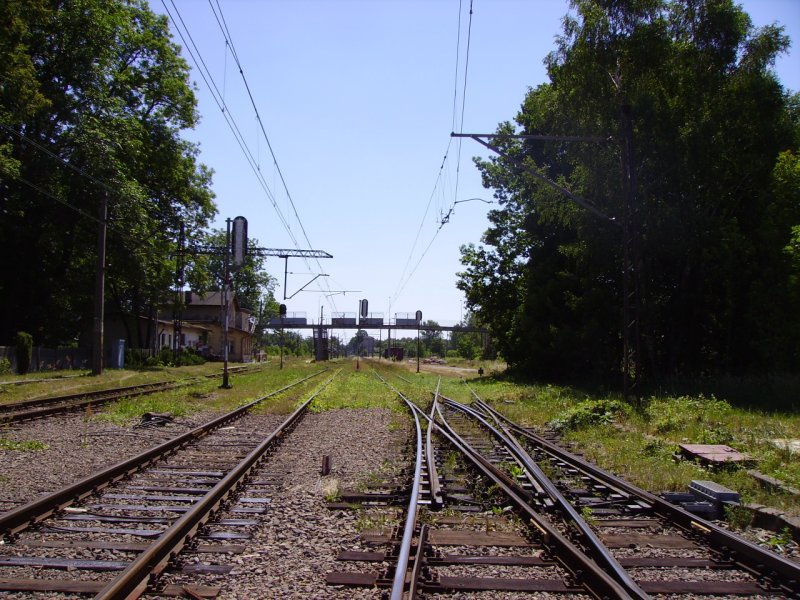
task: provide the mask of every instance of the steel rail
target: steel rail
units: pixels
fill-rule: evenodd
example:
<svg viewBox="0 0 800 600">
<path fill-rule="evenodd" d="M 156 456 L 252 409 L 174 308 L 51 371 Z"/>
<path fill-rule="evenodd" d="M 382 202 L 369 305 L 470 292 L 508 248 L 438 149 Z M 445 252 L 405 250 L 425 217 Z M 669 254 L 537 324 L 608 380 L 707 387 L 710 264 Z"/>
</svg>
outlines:
<svg viewBox="0 0 800 600">
<path fill-rule="evenodd" d="M 127 476 L 136 472 L 183 446 L 236 419 L 261 402 L 296 386 L 326 371 L 322 370 L 283 387 L 179 436 L 76 482 L 57 491 L 37 499 L 29 503 L 0 514 L 0 536 L 14 535 L 60 510 Z"/>
<path fill-rule="evenodd" d="M 29 409 L 18 412 L 0 413 L 0 423 L 22 422 L 58 414 L 71 412 L 94 406 L 100 406 L 125 398 L 130 398 L 172 390 L 188 385 L 187 381 L 182 383 L 161 385 L 137 391 L 123 391 L 112 395 L 110 391 L 105 394 L 100 394 L 96 397 L 91 397 L 81 401 L 64 404 L 57 403 L 68 401 L 60 399 L 51 401 L 44 406 Z M 81 398 L 86 398 L 85 394 L 77 396 Z"/>
<path fill-rule="evenodd" d="M 430 415 L 426 428 L 426 447 L 425 452 L 428 475 L 431 497 L 431 502 L 433 506 L 441 506 L 443 502 L 441 487 L 438 474 L 435 463 L 435 459 L 432 440 L 433 426 L 433 420 L 440 395 L 439 390 L 440 390 L 441 378 L 439 378 L 437 384 Z"/>
<path fill-rule="evenodd" d="M 569 540 L 544 517 L 531 506 L 529 494 L 522 489 L 506 474 L 495 466 L 467 443 L 448 423 L 439 405 L 436 410 L 442 423 L 436 423 L 437 429 L 458 449 L 471 461 L 476 468 L 496 484 L 541 533 L 544 544 L 552 548 L 554 556 L 567 571 L 573 574 L 577 581 L 581 581 L 590 593 L 599 598 L 611 597 L 625 599 L 633 598 L 629 592 L 607 573 L 580 549 Z"/>
<path fill-rule="evenodd" d="M 232 470 L 210 490 L 186 513 L 164 532 L 147 550 L 143 552 L 120 574 L 110 582 L 95 596 L 95 600 L 109 600 L 137 598 L 146 590 L 150 577 L 161 573 L 171 558 L 184 547 L 204 524 L 251 471 L 258 466 L 265 455 L 278 439 L 297 423 L 307 410 L 309 405 L 330 383 L 342 370 L 338 370 L 305 401 L 274 431 L 254 449 Z"/>
<path fill-rule="evenodd" d="M 180 381 L 164 381 L 117 388 L 79 392 L 72 394 L 27 400 L 12 403 L 0 404 L 0 423 L 21 422 L 82 409 L 86 407 L 103 405 L 124 398 L 129 398 L 172 390 L 192 384 L 196 380 L 211 377 L 217 377 L 218 373 Z M 84 399 L 78 402 L 70 401 Z"/>
<path fill-rule="evenodd" d="M 447 423 L 441 411 L 441 406 L 437 403 L 436 411 L 444 425 L 439 424 L 376 373 L 379 378 L 404 399 L 415 415 L 427 419 L 436 430 L 468 458 L 478 470 L 497 484 L 521 512 L 525 513 L 533 525 L 542 535 L 545 545 L 555 550 L 554 554 L 564 568 L 578 580 L 584 579 L 583 585 L 598 598 L 614 597 L 624 599 L 632 598 L 627 591 L 614 580 L 565 537 L 532 507 L 527 492 L 521 488 L 504 473 L 498 469 L 467 444 Z"/>
<path fill-rule="evenodd" d="M 117 395 L 129 391 L 133 392 L 142 391 L 167 385 L 174 385 L 178 383 L 173 381 L 163 381 L 125 387 L 108 389 L 87 391 L 74 393 L 61 396 L 55 396 L 25 400 L 15 402 L 0 404 L 0 411 L 9 412 L 39 406 L 62 402 L 67 402 L 71 400 L 83 398 L 96 398 L 100 399 L 107 395 Z"/>
<path fill-rule="evenodd" d="M 416 452 L 413 482 L 400 546 L 390 596 L 391 600 L 403 600 L 405 592 L 406 580 L 413 537 L 416 528 L 419 503 L 418 505 L 421 483 L 422 459 L 423 450 L 420 417 L 420 409 L 403 394 L 377 373 L 373 371 L 377 378 L 385 384 L 403 400 L 409 408 L 414 418 L 416 434 Z"/>
<path fill-rule="evenodd" d="M 472 393 L 483 410 L 490 411 L 507 423 L 510 429 L 564 462 L 609 486 L 636 497 L 652 506 L 654 512 L 686 531 L 703 534 L 711 545 L 721 548 L 725 548 L 736 565 L 757 577 L 769 577 L 775 585 L 793 594 L 800 594 L 800 565 L 774 553 L 768 551 L 726 530 L 712 522 L 699 517 L 588 462 L 544 438 L 533 433 L 515 423 Z"/>
<path fill-rule="evenodd" d="M 424 549 L 427 542 L 428 532 L 428 524 L 423 524 L 420 528 L 417 545 L 417 550 L 415 554 L 411 568 L 411 575 L 409 583 L 409 587 L 407 596 L 409 600 L 415 600 L 418 596 L 420 584 L 419 583 L 424 562 Z"/>
<path fill-rule="evenodd" d="M 590 550 L 595 561 L 628 591 L 631 597 L 643 600 L 648 600 L 652 597 L 638 585 L 572 505 L 561 493 L 512 434 L 497 421 L 502 430 L 492 425 L 484 417 L 472 408 L 445 397 L 444 400 L 447 405 L 458 410 L 476 420 L 507 448 L 520 462 L 533 481 L 540 486 L 560 510 L 562 514 L 578 531 L 584 543 Z"/>
</svg>

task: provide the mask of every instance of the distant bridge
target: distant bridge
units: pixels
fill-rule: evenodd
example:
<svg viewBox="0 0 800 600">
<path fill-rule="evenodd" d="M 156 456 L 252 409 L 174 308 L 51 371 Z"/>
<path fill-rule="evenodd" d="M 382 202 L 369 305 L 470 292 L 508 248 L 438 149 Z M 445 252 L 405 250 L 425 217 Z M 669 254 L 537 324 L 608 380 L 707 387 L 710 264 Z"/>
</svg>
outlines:
<svg viewBox="0 0 800 600">
<path fill-rule="evenodd" d="M 289 313 L 284 317 L 277 317 L 270 319 L 267 323 L 267 327 L 277 329 L 325 330 L 338 329 L 347 329 L 360 330 L 379 329 L 415 331 L 419 330 L 430 331 L 454 331 L 463 332 L 488 333 L 488 329 L 466 325 L 431 325 L 412 318 L 395 318 L 393 323 L 391 319 L 386 320 L 381 316 L 369 316 L 365 318 L 347 317 L 333 317 L 329 323 L 309 323 L 304 313 Z"/>
</svg>

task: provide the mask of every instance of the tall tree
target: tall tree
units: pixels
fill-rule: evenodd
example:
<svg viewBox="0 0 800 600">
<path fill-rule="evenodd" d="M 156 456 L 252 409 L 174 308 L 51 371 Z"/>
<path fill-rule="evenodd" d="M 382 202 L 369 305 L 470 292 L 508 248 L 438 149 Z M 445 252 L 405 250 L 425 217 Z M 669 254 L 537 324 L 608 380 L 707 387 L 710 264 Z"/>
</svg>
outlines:
<svg viewBox="0 0 800 600">
<path fill-rule="evenodd" d="M 108 199 L 107 291 L 111 303 L 122 311 L 144 316 L 163 299 L 174 277 L 180 222 L 190 238 L 207 225 L 214 212 L 209 171 L 196 162 L 197 148 L 180 138 L 180 130 L 194 126 L 197 118 L 188 67 L 170 37 L 166 19 L 151 12 L 144 0 L 90 0 L 39 2 L 9 0 L 0 4 L 0 25 L 8 35 L 0 44 L 0 65 L 12 84 L 0 86 L 0 174 L 3 178 L 0 232 L 7 254 L 0 267 L 0 341 L 19 328 L 33 332 L 37 343 L 57 344 L 71 341 L 91 320 L 98 208 L 103 195 Z"/>
<path fill-rule="evenodd" d="M 496 139 L 510 157 L 478 162 L 486 186 L 494 189 L 501 208 L 490 213 L 491 226 L 483 238 L 484 246 L 464 246 L 460 284 L 470 305 L 491 328 L 499 350 L 511 364 L 541 376 L 613 378 L 620 369 L 624 268 L 634 269 L 639 283 L 627 289 L 637 304 L 631 314 L 639 320 L 643 339 L 639 365 L 652 375 L 760 372 L 770 369 L 797 369 L 797 340 L 786 333 L 797 330 L 798 314 L 791 306 L 787 252 L 792 224 L 800 222 L 800 206 L 788 193 L 774 193 L 773 172 L 779 152 L 798 149 L 797 107 L 769 68 L 789 43 L 780 26 L 753 29 L 749 17 L 730 0 L 575 0 L 555 49 L 546 59 L 550 82 L 530 91 L 516 120 L 522 133 L 595 136 L 609 141 L 599 144 Z M 573 190 L 614 220 L 606 220 L 584 210 L 530 174 L 533 169 Z M 623 251 L 624 229 L 633 245 L 628 263 Z M 517 132 L 514 125 L 503 123 L 497 134 Z"/>
</svg>

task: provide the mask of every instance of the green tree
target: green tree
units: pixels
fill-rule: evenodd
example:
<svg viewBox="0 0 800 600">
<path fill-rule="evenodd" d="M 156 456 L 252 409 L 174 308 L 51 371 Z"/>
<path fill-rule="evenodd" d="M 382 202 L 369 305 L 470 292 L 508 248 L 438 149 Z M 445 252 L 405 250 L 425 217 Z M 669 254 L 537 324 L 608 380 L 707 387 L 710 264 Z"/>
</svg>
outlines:
<svg viewBox="0 0 800 600">
<path fill-rule="evenodd" d="M 7 255 L 0 265 L 0 311 L 15 318 L 1 321 L 0 340 L 19 328 L 30 330 L 42 345 L 70 342 L 91 324 L 97 231 L 96 217 L 103 195 L 108 199 L 107 297 L 112 308 L 136 316 L 152 316 L 157 305 L 165 300 L 174 278 L 177 240 L 182 222 L 190 239 L 205 227 L 216 210 L 210 188 L 211 173 L 196 162 L 197 148 L 180 138 L 180 131 L 194 126 L 197 117 L 188 66 L 171 40 L 166 18 L 152 13 L 144 0 L 85 0 L 61 3 L 7 1 L 0 4 L 0 61 L 3 84 L 0 88 L 0 171 L 3 177 L 0 233 Z"/>
<path fill-rule="evenodd" d="M 441 332 L 438 328 L 440 324 L 433 320 L 425 320 L 420 326 L 420 334 L 424 353 L 441 356 L 445 356 L 447 348 Z"/>
<path fill-rule="evenodd" d="M 788 288 L 790 273 L 785 250 L 800 207 L 789 193 L 776 194 L 771 181 L 779 153 L 798 148 L 796 101 L 785 92 L 770 69 L 776 55 L 789 46 L 780 26 L 753 29 L 749 17 L 729 0 L 575 0 L 555 49 L 546 59 L 550 82 L 529 91 L 516 121 L 522 133 L 593 136 L 607 143 L 540 142 L 499 137 L 494 140 L 508 156 L 478 162 L 485 186 L 493 188 L 500 207 L 489 215 L 491 225 L 480 245 L 463 246 L 459 287 L 465 292 L 469 307 L 492 329 L 494 342 L 508 363 L 536 376 L 616 378 L 620 368 L 622 312 L 623 228 L 631 223 L 635 268 L 640 277 L 638 316 L 643 342 L 639 365 L 652 375 L 760 372 L 773 368 L 795 369 L 797 338 L 789 339 L 783 328 L 798 321 Z M 582 208 L 536 178 L 534 170 L 583 197 L 611 219 L 604 219 Z M 503 123 L 497 134 L 517 132 L 513 124 Z"/>
<path fill-rule="evenodd" d="M 486 358 L 483 354 L 483 342 L 481 333 L 471 332 L 462 330 L 461 324 L 451 332 L 449 348 L 458 352 L 459 356 L 468 360 L 479 358 Z M 480 327 L 477 316 L 472 313 L 468 313 L 466 321 L 463 325 L 465 327 Z"/>
</svg>

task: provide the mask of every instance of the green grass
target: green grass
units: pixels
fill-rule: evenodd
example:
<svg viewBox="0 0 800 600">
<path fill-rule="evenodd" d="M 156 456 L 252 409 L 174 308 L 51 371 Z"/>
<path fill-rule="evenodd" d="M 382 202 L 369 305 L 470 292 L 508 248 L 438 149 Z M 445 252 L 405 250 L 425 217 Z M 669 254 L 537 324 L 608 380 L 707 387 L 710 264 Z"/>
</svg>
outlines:
<svg viewBox="0 0 800 600">
<path fill-rule="evenodd" d="M 685 490 L 692 479 L 711 479 L 740 493 L 744 501 L 775 507 L 793 515 L 800 515 L 800 498 L 763 489 L 743 469 L 732 467 L 710 472 L 689 461 L 675 461 L 673 457 L 679 443 L 724 443 L 755 458 L 757 470 L 800 489 L 800 458 L 770 441 L 779 438 L 800 439 L 800 414 L 797 410 L 769 411 L 727 401 L 724 396 L 694 394 L 658 395 L 647 399 L 636 410 L 613 395 L 592 395 L 568 386 L 520 384 L 503 375 L 481 377 L 455 369 L 446 368 L 415 373 L 415 365 L 362 359 L 357 370 L 355 360 L 346 359 L 317 364 L 301 359 L 288 359 L 281 370 L 275 360 L 257 372 L 246 375 L 231 375 L 232 389 L 220 389 L 221 376 L 202 380 L 180 389 L 121 401 L 86 415 L 126 425 L 146 412 L 166 412 L 182 418 L 203 411 L 224 411 L 247 403 L 300 378 L 325 368 L 330 370 L 293 389 L 264 401 L 258 411 L 286 415 L 316 390 L 339 368 L 340 373 L 312 404 L 312 411 L 379 408 L 395 411 L 390 427 L 397 430 L 407 426 L 406 408 L 395 392 L 380 382 L 373 372 L 379 373 L 420 407 L 427 407 L 440 378 L 442 395 L 467 404 L 472 401 L 471 389 L 516 422 L 528 427 L 543 428 L 550 423 L 560 423 L 565 441 L 571 442 L 590 459 L 652 492 Z M 180 376 L 187 378 L 205 371 L 219 373 L 220 364 L 145 372 L 108 371 L 101 378 L 81 377 L 57 382 L 0 388 L 0 402 L 12 396 L 66 393 L 61 387 L 125 385 Z M 14 447 L 25 450 L 37 450 L 34 444 Z"/>
<path fill-rule="evenodd" d="M 405 410 L 396 394 L 377 378 L 372 370 L 368 365 L 369 361 L 360 360 L 358 370 L 355 362 L 350 361 L 344 361 L 340 363 L 342 370 L 333 382 L 324 389 L 311 405 L 311 412 L 319 412 L 335 409 L 385 408 L 396 411 Z"/>
<path fill-rule="evenodd" d="M 99 409 L 94 418 L 106 420 L 119 424 L 125 424 L 139 419 L 144 412 L 168 413 L 176 417 L 184 417 L 203 411 L 223 412 L 228 411 L 253 401 L 302 378 L 322 370 L 324 366 L 298 362 L 285 365 L 284 369 L 279 369 L 277 364 L 268 364 L 258 371 L 245 374 L 233 374 L 229 376 L 230 389 L 221 388 L 221 378 L 205 378 L 185 387 L 149 395 L 124 399 Z M 255 412 L 281 414 L 289 414 L 299 402 L 309 397 L 313 389 L 323 381 L 323 374 L 278 395 L 265 399 Z"/>
<path fill-rule="evenodd" d="M 45 443 L 35 440 L 14 441 L 6 438 L 0 438 L 0 450 L 11 450 L 16 451 L 29 452 L 47 449 L 48 447 Z"/>
<path fill-rule="evenodd" d="M 108 388 L 128 386 L 178 379 L 186 379 L 214 373 L 221 373 L 222 367 L 221 363 L 207 363 L 202 365 L 183 367 L 162 367 L 141 371 L 121 369 L 105 369 L 103 374 L 95 377 L 86 372 L 69 371 L 34 373 L 22 376 L 3 376 L 0 384 L 15 381 L 32 381 L 23 385 L 0 385 L 0 403 L 7 403 L 36 398 L 42 398 L 100 390 Z M 72 377 L 77 373 L 82 373 L 77 377 Z M 55 380 L 44 381 L 51 378 Z"/>
<path fill-rule="evenodd" d="M 710 479 L 739 492 L 744 502 L 754 502 L 775 507 L 794 515 L 800 515 L 800 498 L 763 489 L 743 468 L 730 465 L 712 472 L 691 461 L 675 461 L 674 456 L 680 443 L 725 444 L 750 455 L 756 462 L 757 469 L 795 487 L 800 487 L 800 458 L 783 448 L 776 447 L 770 440 L 777 438 L 800 439 L 800 415 L 793 413 L 770 413 L 734 406 L 719 398 L 702 396 L 654 397 L 647 400 L 641 410 L 636 410 L 613 397 L 592 398 L 578 397 L 567 389 L 548 386 L 518 386 L 508 395 L 506 382 L 486 383 L 480 395 L 494 399 L 495 406 L 514 420 L 531 426 L 560 425 L 565 441 L 574 443 L 588 459 L 642 487 L 656 493 L 663 491 L 685 491 L 693 479 Z"/>
</svg>

